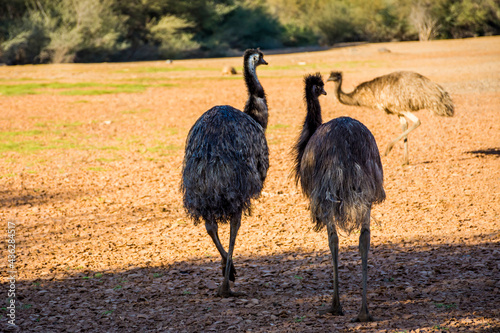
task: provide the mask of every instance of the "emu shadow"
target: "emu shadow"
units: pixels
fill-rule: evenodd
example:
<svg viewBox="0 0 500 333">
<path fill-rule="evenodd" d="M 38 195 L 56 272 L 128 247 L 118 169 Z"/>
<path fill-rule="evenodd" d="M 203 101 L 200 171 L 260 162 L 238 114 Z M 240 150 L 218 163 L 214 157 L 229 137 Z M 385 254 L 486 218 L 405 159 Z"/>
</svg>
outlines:
<svg viewBox="0 0 500 333">
<path fill-rule="evenodd" d="M 476 155 L 476 156 L 480 157 L 484 157 L 489 155 L 496 156 L 496 157 L 500 156 L 500 148 L 488 148 L 484 149 L 480 149 L 478 150 L 468 151 L 467 153 Z"/>
<path fill-rule="evenodd" d="M 66 190 L 60 191 L 48 189 L 47 191 L 38 191 L 34 189 L 25 189 L 21 191 L 19 190 L 7 191 L 9 190 L 0 191 L 0 207 L 13 207 L 27 205 L 31 205 L 33 206 L 46 204 L 51 202 L 55 202 L 63 200 L 70 200 L 90 194 L 82 190 Z M 91 194 L 95 195 L 95 191 Z"/>
<path fill-rule="evenodd" d="M 356 315 L 361 296 L 359 289 L 361 283 L 358 246 L 341 248 L 339 268 L 345 316 L 318 315 L 318 308 L 329 303 L 333 286 L 331 268 L 331 256 L 328 250 L 316 252 L 288 252 L 270 256 L 238 257 L 241 275 L 234 287 L 244 289 L 248 294 L 247 299 L 216 297 L 216 285 L 219 281 L 218 257 L 196 258 L 159 267 L 131 268 L 120 272 L 108 270 L 100 271 L 78 270 L 64 272 L 56 267 L 54 274 L 33 280 L 18 280 L 16 287 L 16 322 L 21 332 L 165 332 L 255 331 L 278 332 L 323 332 L 327 330 L 346 331 L 374 327 L 363 323 L 353 324 L 349 320 Z M 495 319 L 499 307 L 497 266 L 498 246 L 495 235 L 486 235 L 479 245 L 468 245 L 464 243 L 431 245 L 421 240 L 380 244 L 375 241 L 370 255 L 369 298 L 377 329 L 395 331 L 440 327 L 444 330 L 463 328 L 472 331 L 492 332 L 500 330 L 500 322 Z M 1 309 L 0 330 L 6 329 L 7 319 L 5 311 Z M 2 290 L 8 290 L 7 281 L 2 279 Z"/>
</svg>

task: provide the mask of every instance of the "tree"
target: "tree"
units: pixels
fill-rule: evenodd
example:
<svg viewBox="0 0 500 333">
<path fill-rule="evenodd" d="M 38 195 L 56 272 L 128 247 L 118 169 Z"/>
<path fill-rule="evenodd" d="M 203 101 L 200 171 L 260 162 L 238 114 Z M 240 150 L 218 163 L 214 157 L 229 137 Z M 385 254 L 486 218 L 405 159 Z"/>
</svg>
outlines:
<svg viewBox="0 0 500 333">
<path fill-rule="evenodd" d="M 410 20 L 415 28 L 418 32 L 419 40 L 422 41 L 427 41 L 435 38 L 437 34 L 438 22 L 431 14 L 429 9 L 430 5 L 429 4 L 425 4 L 421 1 L 419 1 L 412 6 L 410 17 Z"/>
</svg>

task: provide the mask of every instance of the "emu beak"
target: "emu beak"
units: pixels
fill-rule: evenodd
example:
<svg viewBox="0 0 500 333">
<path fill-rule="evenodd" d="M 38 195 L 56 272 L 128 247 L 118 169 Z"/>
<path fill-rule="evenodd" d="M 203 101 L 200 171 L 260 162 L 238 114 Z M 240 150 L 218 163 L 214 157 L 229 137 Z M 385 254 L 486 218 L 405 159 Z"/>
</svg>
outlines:
<svg viewBox="0 0 500 333">
<path fill-rule="evenodd" d="M 268 63 L 261 57 L 259 60 L 259 64 L 268 65 Z"/>
<path fill-rule="evenodd" d="M 320 94 L 321 93 L 323 95 L 327 95 L 326 90 L 325 92 L 324 88 L 321 88 Z"/>
<path fill-rule="evenodd" d="M 327 80 L 328 81 L 334 81 L 334 79 L 331 75 Z"/>
</svg>

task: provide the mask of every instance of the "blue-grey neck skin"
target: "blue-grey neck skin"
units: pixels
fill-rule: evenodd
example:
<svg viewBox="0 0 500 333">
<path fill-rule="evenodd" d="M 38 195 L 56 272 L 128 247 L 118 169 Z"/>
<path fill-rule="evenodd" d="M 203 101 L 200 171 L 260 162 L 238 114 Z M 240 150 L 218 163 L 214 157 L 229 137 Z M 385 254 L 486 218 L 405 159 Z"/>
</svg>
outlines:
<svg viewBox="0 0 500 333">
<path fill-rule="evenodd" d="M 266 97 L 264 90 L 257 77 L 256 70 L 257 66 L 262 63 L 261 58 L 263 59 L 262 53 L 258 50 L 250 49 L 245 52 L 244 57 L 244 77 L 248 92 L 248 99 L 244 108 L 244 112 L 247 114 L 260 124 L 264 130 L 267 128 L 268 118 L 268 109 Z"/>
</svg>

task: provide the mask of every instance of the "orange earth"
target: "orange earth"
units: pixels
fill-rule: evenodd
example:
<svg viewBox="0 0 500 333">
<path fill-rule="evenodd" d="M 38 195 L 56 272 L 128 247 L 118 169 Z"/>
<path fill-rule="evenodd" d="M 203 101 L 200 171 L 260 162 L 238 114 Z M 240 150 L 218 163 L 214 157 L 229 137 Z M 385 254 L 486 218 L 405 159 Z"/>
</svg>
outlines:
<svg viewBox="0 0 500 333">
<path fill-rule="evenodd" d="M 247 97 L 242 75 L 242 58 L 234 58 L 103 64 L 70 64 L 0 67 L 0 177 L 0 216 L 2 223 L 2 297 L 4 305 L 0 313 L 0 330 L 7 330 L 9 277 L 15 274 L 15 322 L 21 332 L 295 332 L 500 332 L 500 283 L 500 36 L 471 39 L 358 45 L 315 52 L 265 56 L 269 66 L 259 66 L 258 74 L 268 97 L 270 119 L 266 135 L 270 149 L 270 168 L 261 198 L 254 202 L 252 216 L 244 216 L 236 244 L 234 260 L 238 275 L 233 290 L 246 292 L 246 297 L 222 299 L 214 295 L 221 280 L 220 258 L 203 225 L 195 227 L 183 210 L 179 186 L 185 136 L 198 117 L 214 105 L 227 104 L 242 109 Z M 340 240 L 340 290 L 345 316 L 320 315 L 317 310 L 332 300 L 332 267 L 326 232 L 313 232 L 306 200 L 289 176 L 292 163 L 290 151 L 304 120 L 303 75 L 319 71 L 326 77 L 332 69 L 344 71 L 344 91 L 350 91 L 359 83 L 396 70 L 417 71 L 443 86 L 454 100 L 456 113 L 452 118 L 437 117 L 426 110 L 417 113 L 423 124 L 409 136 L 410 166 L 402 166 L 404 144 L 398 143 L 388 157 L 382 157 L 387 200 L 372 210 L 372 246 L 369 259 L 368 306 L 376 321 L 369 323 L 350 323 L 360 309 L 361 269 L 357 247 L 359 234 L 343 235 Z M 339 104 L 329 83 L 325 84 L 328 95 L 321 98 L 324 120 L 347 115 L 361 121 L 372 131 L 382 152 L 389 141 L 400 133 L 399 119 L 379 111 Z M 12 269 L 8 260 L 8 232 L 14 232 L 16 262 Z M 237 75 L 223 77 L 221 70 L 226 65 L 237 68 Z M 227 247 L 229 226 L 221 226 L 221 239 Z"/>
</svg>

